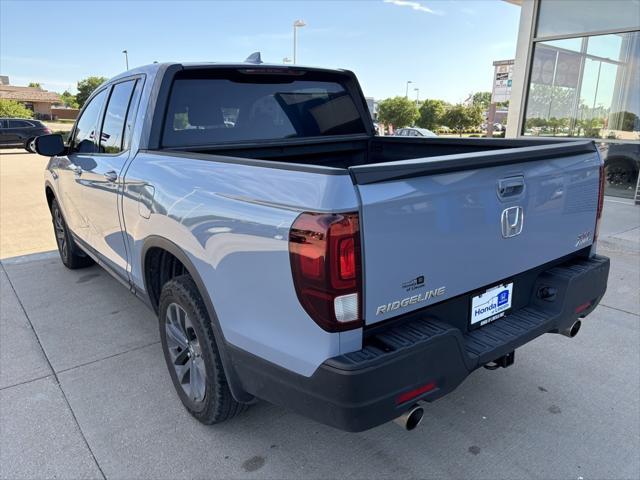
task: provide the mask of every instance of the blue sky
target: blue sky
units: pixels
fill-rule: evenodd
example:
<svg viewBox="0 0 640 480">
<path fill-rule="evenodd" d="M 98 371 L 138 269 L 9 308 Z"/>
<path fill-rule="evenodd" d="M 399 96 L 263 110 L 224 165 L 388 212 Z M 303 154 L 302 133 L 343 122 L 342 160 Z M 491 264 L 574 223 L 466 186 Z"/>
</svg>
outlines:
<svg viewBox="0 0 640 480">
<path fill-rule="evenodd" d="M 299 29 L 298 64 L 351 69 L 358 75 L 366 95 L 381 98 L 404 94 L 406 81 L 411 79 L 410 95 L 415 99 L 414 87 L 418 87 L 420 98 L 439 98 L 453 102 L 462 101 L 471 92 L 491 89 L 492 60 L 514 58 L 520 8 L 501 0 L 448 1 L 444 0 L 278 1 L 129 1 L 44 2 L 0 0 L 0 74 L 9 75 L 12 84 L 25 85 L 31 81 L 41 82 L 46 89 L 60 91 L 74 88 L 77 81 L 90 75 L 112 76 L 126 69 L 122 49 L 128 49 L 130 67 L 155 61 L 240 61 L 257 49 L 265 62 L 281 63 L 284 57 L 292 58 L 292 22 L 302 18 L 308 25 Z"/>
</svg>

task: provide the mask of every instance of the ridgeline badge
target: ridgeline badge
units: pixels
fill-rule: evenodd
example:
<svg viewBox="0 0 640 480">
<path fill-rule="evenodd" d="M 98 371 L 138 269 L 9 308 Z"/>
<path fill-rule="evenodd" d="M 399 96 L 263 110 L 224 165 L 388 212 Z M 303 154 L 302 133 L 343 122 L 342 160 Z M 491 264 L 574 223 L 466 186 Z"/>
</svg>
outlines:
<svg viewBox="0 0 640 480">
<path fill-rule="evenodd" d="M 424 302 L 434 297 L 445 295 L 445 286 L 440 287 L 432 290 L 428 290 L 417 295 L 394 301 L 377 307 L 376 315 L 387 313 L 411 305 Z"/>
</svg>

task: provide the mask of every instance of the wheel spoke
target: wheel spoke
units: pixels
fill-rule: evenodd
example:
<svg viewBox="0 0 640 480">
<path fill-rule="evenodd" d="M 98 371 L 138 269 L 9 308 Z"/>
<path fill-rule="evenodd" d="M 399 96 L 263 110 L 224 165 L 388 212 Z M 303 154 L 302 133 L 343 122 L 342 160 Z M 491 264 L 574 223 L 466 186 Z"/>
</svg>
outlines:
<svg viewBox="0 0 640 480">
<path fill-rule="evenodd" d="M 170 348 L 175 348 L 180 347 L 181 349 L 185 349 L 188 347 L 188 343 L 182 332 L 178 329 L 175 325 L 167 323 L 166 326 L 167 341 Z"/>
<path fill-rule="evenodd" d="M 201 401 L 205 395 L 206 379 L 204 371 L 204 363 L 201 357 L 192 357 L 190 375 L 190 381 L 192 398 L 196 401 Z"/>
<path fill-rule="evenodd" d="M 190 371 L 190 360 L 186 359 L 188 361 L 183 364 L 178 364 L 174 363 L 174 367 L 176 372 L 179 383 L 184 387 L 188 382 L 189 378 L 187 376 Z"/>
</svg>

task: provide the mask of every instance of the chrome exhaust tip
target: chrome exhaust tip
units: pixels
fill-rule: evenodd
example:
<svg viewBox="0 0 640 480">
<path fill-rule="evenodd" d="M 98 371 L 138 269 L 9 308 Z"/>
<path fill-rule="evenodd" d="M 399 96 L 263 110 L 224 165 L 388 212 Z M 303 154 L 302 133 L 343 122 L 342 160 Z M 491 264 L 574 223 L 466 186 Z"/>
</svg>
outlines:
<svg viewBox="0 0 640 480">
<path fill-rule="evenodd" d="M 574 338 L 578 333 L 581 327 L 581 322 L 582 321 L 578 320 L 577 321 L 573 323 L 570 327 L 559 333 L 570 338 Z"/>
<path fill-rule="evenodd" d="M 424 411 L 422 407 L 416 404 L 403 414 L 395 419 L 394 418 L 394 422 L 406 430 L 410 431 L 416 428 L 421 422 L 423 417 Z"/>
</svg>

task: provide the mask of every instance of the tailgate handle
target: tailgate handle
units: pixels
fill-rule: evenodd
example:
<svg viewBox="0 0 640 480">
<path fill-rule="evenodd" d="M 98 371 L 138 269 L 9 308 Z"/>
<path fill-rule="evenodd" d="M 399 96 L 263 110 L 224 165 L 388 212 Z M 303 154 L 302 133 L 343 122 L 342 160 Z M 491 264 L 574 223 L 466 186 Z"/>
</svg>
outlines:
<svg viewBox="0 0 640 480">
<path fill-rule="evenodd" d="M 525 185 L 523 176 L 516 176 L 500 179 L 498 182 L 498 195 L 500 199 L 505 199 L 520 196 L 524 191 Z"/>
</svg>

